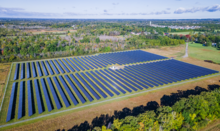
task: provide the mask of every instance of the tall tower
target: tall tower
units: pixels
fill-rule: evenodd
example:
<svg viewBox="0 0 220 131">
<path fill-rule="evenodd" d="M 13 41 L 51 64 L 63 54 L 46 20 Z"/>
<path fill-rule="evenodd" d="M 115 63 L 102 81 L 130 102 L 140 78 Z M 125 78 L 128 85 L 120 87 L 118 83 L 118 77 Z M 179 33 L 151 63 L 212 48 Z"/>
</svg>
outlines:
<svg viewBox="0 0 220 131">
<path fill-rule="evenodd" d="M 150 27 L 151 25 L 151 20 L 150 22 Z"/>
</svg>

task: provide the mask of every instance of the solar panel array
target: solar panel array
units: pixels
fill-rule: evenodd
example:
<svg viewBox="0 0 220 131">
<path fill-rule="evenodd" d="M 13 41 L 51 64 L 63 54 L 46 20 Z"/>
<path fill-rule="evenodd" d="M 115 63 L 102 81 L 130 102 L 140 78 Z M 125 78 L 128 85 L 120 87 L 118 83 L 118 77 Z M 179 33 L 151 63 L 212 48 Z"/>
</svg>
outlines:
<svg viewBox="0 0 220 131">
<path fill-rule="evenodd" d="M 17 78 L 20 72 L 20 79 L 29 78 L 30 78 L 32 74 L 32 78 L 45 76 L 58 74 L 62 73 L 66 73 L 82 71 L 87 70 L 98 69 L 108 66 L 106 65 L 120 64 L 120 65 L 133 63 L 149 61 L 162 59 L 166 59 L 166 57 L 161 56 L 143 51 L 139 50 L 136 50 L 132 51 L 127 51 L 114 53 L 110 53 L 102 54 L 91 56 L 78 57 L 61 59 L 55 59 L 47 61 L 41 61 L 33 62 L 31 63 L 31 67 L 27 65 L 27 72 L 29 72 L 26 77 L 23 73 L 25 68 L 25 64 L 21 62 L 21 69 L 19 73 L 19 64 L 16 65 L 16 70 L 14 76 L 14 80 L 15 80 L 19 79 Z"/>
<path fill-rule="evenodd" d="M 175 60 L 167 60 L 126 66 L 122 69 L 115 70 L 107 69 L 101 69 L 100 67 L 107 65 L 106 59 L 110 62 L 110 58 L 116 58 L 111 61 L 123 64 L 127 62 L 146 61 L 151 58 L 138 58 L 137 55 L 147 55 L 141 51 L 129 51 L 131 52 L 108 53 L 108 55 L 88 56 L 81 58 L 60 59 L 56 60 L 42 61 L 33 62 L 25 64 L 21 64 L 21 68 L 27 72 L 27 77 L 48 76 L 45 78 L 37 78 L 30 80 L 18 82 L 13 82 L 7 116 L 6 120 L 7 122 L 14 118 L 13 114 L 17 114 L 19 120 L 24 116 L 31 116 L 34 114 L 40 114 L 44 112 L 52 112 L 54 109 L 59 110 L 69 108 L 84 104 L 107 99 L 107 98 L 116 97 L 120 95 L 128 94 L 172 83 L 180 81 L 199 77 L 219 72 L 217 71 L 194 65 Z M 19 71 L 19 64 L 17 64 L 15 69 Z M 17 76 L 15 73 L 14 78 L 18 79 L 18 71 L 17 72 Z M 92 68 L 100 68 L 97 70 L 88 70 Z M 59 74 L 70 71 L 70 74 Z M 120 60 L 118 55 L 121 55 L 123 59 Z M 85 72 L 76 72 L 83 69 Z M 16 91 L 19 91 L 18 96 L 16 96 Z M 49 76 L 53 74 L 57 74 L 57 76 Z M 16 103 L 16 97 L 18 97 L 18 103 Z M 154 58 L 159 58 L 156 54 Z M 25 92 L 27 92 L 27 97 L 25 97 Z M 28 114 L 25 114 L 26 110 L 28 110 Z M 26 98 L 27 100 L 27 104 L 25 104 Z M 147 54 L 152 57 L 151 54 Z M 18 110 L 14 109 L 18 107 Z M 24 107 L 27 105 L 28 108 Z M 18 106 L 14 105 L 18 104 Z"/>
</svg>

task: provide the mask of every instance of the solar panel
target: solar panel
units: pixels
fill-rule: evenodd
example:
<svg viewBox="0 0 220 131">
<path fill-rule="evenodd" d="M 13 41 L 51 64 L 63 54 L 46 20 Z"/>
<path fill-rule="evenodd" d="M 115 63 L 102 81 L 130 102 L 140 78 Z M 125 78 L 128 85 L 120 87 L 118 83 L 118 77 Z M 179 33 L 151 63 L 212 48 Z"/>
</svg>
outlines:
<svg viewBox="0 0 220 131">
<path fill-rule="evenodd" d="M 25 72 L 24 74 L 25 70 L 25 63 L 22 63 L 21 66 L 21 70 L 20 79 L 24 79 L 25 77 Z"/>
<path fill-rule="evenodd" d="M 66 59 L 62 59 L 63 61 L 73 73 L 74 72 L 76 71 L 64 60 Z"/>
<path fill-rule="evenodd" d="M 68 94 L 72 101 L 73 101 L 74 105 L 77 105 L 78 103 L 77 99 L 76 98 L 72 93 L 68 86 L 64 80 L 62 76 L 58 76 L 62 84 L 66 90 Z"/>
<path fill-rule="evenodd" d="M 108 83 L 101 79 L 101 77 L 103 78 L 103 76 L 99 77 L 98 75 L 97 75 L 93 72 L 90 73 L 92 74 L 97 78 L 105 85 L 115 93 L 116 94 L 118 95 L 121 94 L 110 85 Z M 109 80 L 106 80 L 105 78 L 105 80 L 109 82 Z"/>
<path fill-rule="evenodd" d="M 66 73 L 64 71 L 58 63 L 57 60 L 54 60 L 55 64 L 59 69 L 61 72 L 62 73 Z"/>
<path fill-rule="evenodd" d="M 43 68 L 44 74 L 44 75 L 48 76 L 49 75 L 47 70 L 43 61 L 41 61 L 41 64 Z"/>
<path fill-rule="evenodd" d="M 11 120 L 13 116 L 12 117 L 13 111 L 13 107 L 15 103 L 15 98 L 16 100 L 15 95 L 17 86 L 17 82 L 14 82 L 12 86 L 11 94 L 9 104 L 7 116 L 6 121 L 7 122 Z"/>
<path fill-rule="evenodd" d="M 26 63 L 27 67 L 27 78 L 30 78 L 31 77 L 30 70 L 30 63 Z"/>
<path fill-rule="evenodd" d="M 49 70 L 50 74 L 53 75 L 54 73 L 52 69 L 51 68 L 50 63 L 49 65 L 48 61 L 45 61 L 46 65 Z"/>
<path fill-rule="evenodd" d="M 128 79 L 130 77 L 128 76 L 127 75 L 128 78 L 127 78 L 124 76 L 123 76 L 117 72 L 111 70 L 107 70 L 110 72 L 115 74 L 121 78 L 122 78 L 126 81 L 130 83 L 135 87 L 136 87 L 141 90 L 143 89 L 143 88 L 135 83 Z M 125 81 L 125 83 L 126 83 L 126 82 Z"/>
<path fill-rule="evenodd" d="M 72 86 L 72 88 L 82 103 L 83 103 L 87 102 L 85 100 L 79 91 L 75 86 L 67 75 L 64 75 L 64 76 L 70 85 L 71 88 Z"/>
<path fill-rule="evenodd" d="M 113 77 L 108 74 L 110 73 L 107 73 L 102 70 L 99 71 L 101 72 L 109 78 L 116 83 L 121 87 L 128 91 L 128 92 L 132 92 L 132 90 L 128 88 L 130 86 L 127 87 L 121 83 L 119 83 L 123 81 L 121 81 L 116 78 L 116 79 Z"/>
<path fill-rule="evenodd" d="M 104 85 L 103 87 L 103 83 L 102 85 L 98 80 L 97 82 L 97 79 L 92 76 L 92 75 L 87 72 L 86 73 L 85 71 L 86 75 L 88 75 L 88 77 L 94 81 L 100 88 L 101 86 L 101 90 L 102 89 L 108 94 L 112 97 L 113 96 L 115 95 L 109 91 Z M 102 81 L 101 79 L 100 81 Z"/>
<path fill-rule="evenodd" d="M 34 104 L 33 93 L 33 88 L 31 82 L 33 81 L 29 80 L 27 82 L 27 86 L 28 90 L 27 88 L 28 91 L 28 95 L 27 93 L 28 97 L 28 112 L 29 116 L 33 115 L 33 108 Z"/>
<path fill-rule="evenodd" d="M 38 74 L 40 78 L 42 75 L 42 73 L 39 62 L 36 62 L 37 66 Z"/>
<path fill-rule="evenodd" d="M 34 62 L 30 63 L 32 64 L 32 69 L 33 77 L 37 77 L 35 66 Z"/>
<path fill-rule="evenodd" d="M 56 74 L 60 74 L 58 70 L 54 64 L 52 60 L 49 60 L 49 61 L 52 66 L 52 67 Z"/>
<path fill-rule="evenodd" d="M 48 83 L 52 94 L 56 105 L 58 110 L 59 109 L 62 107 L 62 106 L 58 97 L 57 92 L 56 92 L 54 87 L 51 81 L 51 78 L 49 77 L 48 76 L 47 81 Z"/>
<path fill-rule="evenodd" d="M 17 78 L 19 73 L 19 64 L 16 64 L 15 72 L 14 76 L 14 80 L 15 80 L 19 79 Z"/>
<path fill-rule="evenodd" d="M 25 90 L 24 87 L 25 87 L 24 84 L 25 84 L 24 81 L 21 81 L 20 83 L 20 87 L 19 100 L 18 113 L 18 119 L 20 119 L 24 114 L 25 107 L 24 106 L 24 94 L 25 96 L 24 91 Z"/>
<path fill-rule="evenodd" d="M 70 104 L 63 90 L 58 81 L 56 77 L 54 75 L 53 79 L 60 94 L 67 108 L 68 106 L 69 108 Z"/>
<path fill-rule="evenodd" d="M 58 60 L 59 62 L 65 70 L 67 72 L 71 72 L 69 70 L 63 63 L 59 58 Z"/>
<path fill-rule="evenodd" d="M 42 106 L 43 102 L 42 104 L 42 98 L 39 87 L 38 80 L 39 79 L 36 79 L 34 80 L 35 90 L 37 101 L 38 111 L 40 115 L 43 111 L 43 107 Z"/>
<path fill-rule="evenodd" d="M 70 59 L 71 61 L 81 69 L 79 70 L 83 70 L 84 72 L 85 69 L 75 61 L 71 58 Z"/>
<path fill-rule="evenodd" d="M 84 94 L 89 100 L 89 101 L 93 101 L 93 99 L 90 95 L 79 82 L 75 77 L 75 75 L 74 77 L 71 73 L 70 76 L 74 82 L 76 87 L 78 87 Z"/>
<path fill-rule="evenodd" d="M 50 96 L 49 95 L 48 89 L 45 83 L 45 82 L 44 78 L 41 78 L 40 81 L 41 81 L 41 85 L 43 89 L 44 94 L 47 106 L 49 113 L 52 109 L 53 111 L 53 107 Z"/>
<path fill-rule="evenodd" d="M 78 62 L 82 67 L 83 65 L 83 69 L 84 68 L 87 70 L 89 70 L 89 68 L 77 59 L 75 57 L 74 60 Z"/>
<path fill-rule="evenodd" d="M 72 66 L 76 71 L 80 71 L 77 66 L 72 63 L 67 57 L 66 59 Z"/>
<path fill-rule="evenodd" d="M 83 72 L 79 73 L 81 74 L 84 79 L 85 79 L 88 84 L 89 84 L 94 88 L 105 98 L 108 96 L 94 84 Z"/>
<path fill-rule="evenodd" d="M 100 98 L 100 97 L 88 84 L 84 81 L 86 80 L 82 80 L 84 79 L 77 73 L 75 74 L 77 78 L 78 78 L 80 82 L 82 82 L 85 86 L 93 95 L 94 96 L 95 96 L 98 101 Z"/>
</svg>

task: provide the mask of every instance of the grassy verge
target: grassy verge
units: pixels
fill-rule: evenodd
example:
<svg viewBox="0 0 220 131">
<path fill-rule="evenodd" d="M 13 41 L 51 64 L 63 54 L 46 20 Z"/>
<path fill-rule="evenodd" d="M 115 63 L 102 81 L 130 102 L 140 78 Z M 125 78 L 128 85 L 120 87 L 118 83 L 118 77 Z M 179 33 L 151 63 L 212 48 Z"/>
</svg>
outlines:
<svg viewBox="0 0 220 131">
<path fill-rule="evenodd" d="M 195 58 L 201 60 L 211 60 L 215 62 L 220 63 L 220 59 L 219 54 L 220 56 L 220 51 L 213 47 L 209 46 L 208 47 L 206 46 L 201 45 L 203 44 L 193 43 L 194 44 L 189 43 L 189 56 L 193 58 Z"/>
</svg>

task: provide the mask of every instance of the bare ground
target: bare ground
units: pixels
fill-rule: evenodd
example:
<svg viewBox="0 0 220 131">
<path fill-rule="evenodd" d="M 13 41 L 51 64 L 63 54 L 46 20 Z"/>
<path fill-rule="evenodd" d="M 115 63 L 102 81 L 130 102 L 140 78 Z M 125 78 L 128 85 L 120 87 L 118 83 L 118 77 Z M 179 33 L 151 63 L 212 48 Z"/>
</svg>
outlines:
<svg viewBox="0 0 220 131">
<path fill-rule="evenodd" d="M 8 77 L 8 71 L 9 73 L 11 63 L 3 63 L 5 64 L 0 64 L 0 103 L 1 103 L 3 95 L 4 90 L 3 89 L 6 83 L 7 75 Z"/>
</svg>

